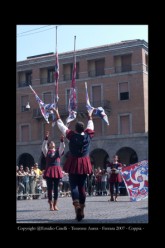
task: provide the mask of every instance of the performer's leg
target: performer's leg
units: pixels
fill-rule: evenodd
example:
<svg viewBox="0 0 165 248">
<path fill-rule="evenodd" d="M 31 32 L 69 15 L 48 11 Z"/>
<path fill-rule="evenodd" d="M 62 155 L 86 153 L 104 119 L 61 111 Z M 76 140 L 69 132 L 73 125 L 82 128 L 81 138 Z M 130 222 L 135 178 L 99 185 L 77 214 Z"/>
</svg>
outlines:
<svg viewBox="0 0 165 248">
<path fill-rule="evenodd" d="M 82 218 L 81 217 L 81 210 L 79 200 L 79 194 L 77 184 L 78 184 L 78 180 L 77 176 L 79 175 L 74 174 L 70 174 L 69 177 L 70 186 L 71 190 L 71 195 L 73 202 L 73 203 L 75 210 L 76 214 L 76 218 L 79 222 Z"/>
<path fill-rule="evenodd" d="M 55 178 L 53 179 L 54 185 L 54 205 L 53 203 L 54 210 L 58 211 L 59 210 L 57 206 L 58 192 L 58 187 L 60 179 L 59 178 Z"/>
<path fill-rule="evenodd" d="M 76 174 L 70 174 L 69 176 L 69 180 L 71 192 L 71 196 L 73 201 L 78 200 L 79 202 L 79 194 L 77 185 L 78 181 L 77 176 Z"/>
<path fill-rule="evenodd" d="M 115 190 L 116 188 L 115 197 L 115 201 L 117 201 L 117 198 L 119 190 L 119 182 L 115 182 Z"/>
<path fill-rule="evenodd" d="M 111 195 L 110 201 L 114 201 L 113 194 L 114 196 L 114 183 L 112 182 L 110 182 L 110 197 Z"/>
<path fill-rule="evenodd" d="M 79 177 L 78 184 L 79 195 L 79 199 L 81 210 L 81 215 L 80 219 L 84 218 L 84 210 L 86 197 L 85 188 L 85 184 L 87 176 L 88 175 L 85 174 L 77 176 Z"/>
<path fill-rule="evenodd" d="M 54 210 L 52 199 L 52 192 L 53 186 L 53 182 L 52 178 L 47 178 L 47 183 L 48 197 L 48 202 L 50 206 L 50 209 L 51 211 Z"/>
</svg>

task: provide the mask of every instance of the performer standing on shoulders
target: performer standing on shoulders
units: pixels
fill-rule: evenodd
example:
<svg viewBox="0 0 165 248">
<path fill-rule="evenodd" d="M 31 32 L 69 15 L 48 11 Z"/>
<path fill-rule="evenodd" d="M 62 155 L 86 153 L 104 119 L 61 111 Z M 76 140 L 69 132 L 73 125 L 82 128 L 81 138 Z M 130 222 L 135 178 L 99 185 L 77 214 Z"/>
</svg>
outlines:
<svg viewBox="0 0 165 248">
<path fill-rule="evenodd" d="M 60 157 L 63 155 L 65 146 L 64 139 L 64 138 L 62 135 L 60 142 L 60 147 L 56 149 L 55 148 L 55 144 L 53 141 L 49 141 L 48 143 L 49 132 L 47 130 L 45 139 L 43 142 L 42 147 L 42 151 L 46 159 L 46 168 L 44 172 L 43 178 L 46 179 L 47 183 L 48 195 L 48 202 L 50 206 L 50 210 L 60 210 L 57 208 L 58 190 L 59 181 L 62 177 L 62 170 L 60 164 Z M 52 197 L 52 190 L 54 190 L 54 202 L 53 204 Z"/>
<path fill-rule="evenodd" d="M 84 210 L 86 197 L 85 188 L 85 183 L 87 178 L 87 174 L 92 174 L 92 166 L 90 160 L 89 154 L 90 144 L 91 140 L 94 135 L 94 126 L 92 118 L 92 110 L 88 115 L 88 121 L 86 130 L 83 122 L 77 122 L 75 126 L 75 131 L 70 130 L 69 128 L 65 126 L 60 117 L 58 110 L 53 110 L 56 114 L 57 120 L 57 124 L 59 128 L 62 133 L 69 141 L 69 148 L 70 154 L 65 163 L 62 169 L 67 173 L 69 173 L 69 179 L 71 190 L 71 194 L 76 214 L 76 220 L 81 221 L 84 216 Z"/>
</svg>

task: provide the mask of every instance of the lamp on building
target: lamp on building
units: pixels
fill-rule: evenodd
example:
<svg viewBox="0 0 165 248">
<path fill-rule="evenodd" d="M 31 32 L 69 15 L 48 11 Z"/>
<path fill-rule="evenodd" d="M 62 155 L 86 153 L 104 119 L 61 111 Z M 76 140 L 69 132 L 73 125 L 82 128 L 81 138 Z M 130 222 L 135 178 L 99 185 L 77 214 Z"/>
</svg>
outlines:
<svg viewBox="0 0 165 248">
<path fill-rule="evenodd" d="M 30 105 L 29 102 L 27 102 L 26 107 L 26 109 L 30 109 Z"/>
</svg>

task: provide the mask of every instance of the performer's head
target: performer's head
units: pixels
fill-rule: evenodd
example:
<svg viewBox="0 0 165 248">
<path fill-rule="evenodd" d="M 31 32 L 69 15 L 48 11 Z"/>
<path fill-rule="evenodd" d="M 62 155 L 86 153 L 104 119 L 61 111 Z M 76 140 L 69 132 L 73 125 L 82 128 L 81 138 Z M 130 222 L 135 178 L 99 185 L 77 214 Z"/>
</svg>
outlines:
<svg viewBox="0 0 165 248">
<path fill-rule="evenodd" d="M 49 141 L 48 144 L 48 149 L 55 149 L 55 145 L 54 141 Z"/>
<path fill-rule="evenodd" d="M 118 160 L 118 155 L 115 154 L 113 157 L 113 159 L 116 163 Z"/>
<path fill-rule="evenodd" d="M 82 122 L 77 122 L 75 126 L 75 129 L 77 133 L 81 133 L 84 132 L 84 123 Z"/>
</svg>

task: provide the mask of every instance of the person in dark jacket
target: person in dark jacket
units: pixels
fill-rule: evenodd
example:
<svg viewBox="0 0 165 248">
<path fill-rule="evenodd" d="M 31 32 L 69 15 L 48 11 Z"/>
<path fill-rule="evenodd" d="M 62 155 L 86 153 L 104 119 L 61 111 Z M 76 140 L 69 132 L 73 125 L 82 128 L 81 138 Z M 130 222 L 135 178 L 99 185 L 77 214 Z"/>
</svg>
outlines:
<svg viewBox="0 0 165 248">
<path fill-rule="evenodd" d="M 119 183 L 122 182 L 122 178 L 120 173 L 121 167 L 122 169 L 122 164 L 118 162 L 118 157 L 119 156 L 115 155 L 113 157 L 113 162 L 109 163 L 108 168 L 107 166 L 107 170 L 110 174 L 109 180 L 110 186 L 110 197 L 111 195 L 110 201 L 117 201 L 118 194 L 119 190 Z M 115 188 L 115 199 L 114 196 L 114 186 Z"/>
<path fill-rule="evenodd" d="M 60 117 L 58 110 L 54 110 L 57 118 L 57 123 L 58 127 L 62 133 L 69 141 L 69 148 L 70 154 L 64 164 L 63 169 L 65 172 L 69 174 L 69 179 L 72 199 L 76 214 L 76 220 L 81 221 L 84 216 L 84 210 L 86 197 L 85 188 L 85 183 L 87 178 L 87 174 L 92 174 L 92 167 L 89 155 L 91 139 L 93 138 L 94 134 L 94 126 L 92 118 L 92 110 L 88 115 L 88 121 L 86 129 L 83 122 L 77 122 L 75 126 L 75 131 L 70 130 L 67 126 L 65 126 Z"/>
</svg>

